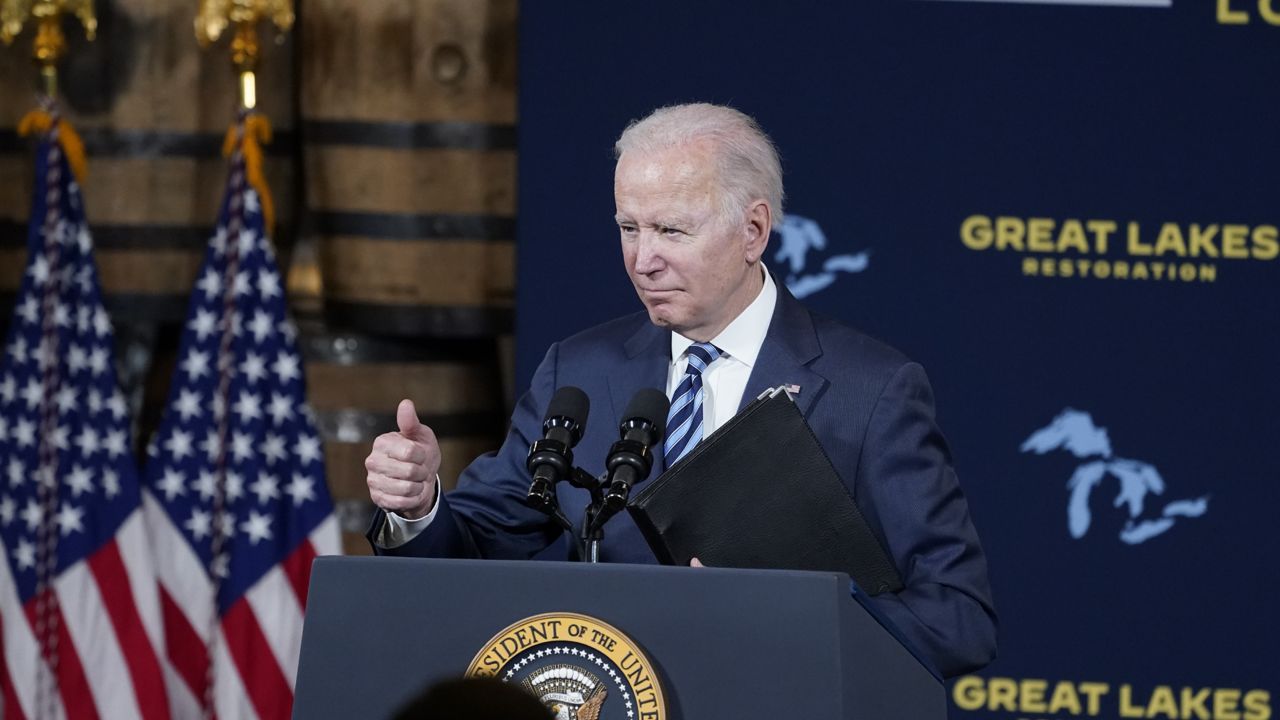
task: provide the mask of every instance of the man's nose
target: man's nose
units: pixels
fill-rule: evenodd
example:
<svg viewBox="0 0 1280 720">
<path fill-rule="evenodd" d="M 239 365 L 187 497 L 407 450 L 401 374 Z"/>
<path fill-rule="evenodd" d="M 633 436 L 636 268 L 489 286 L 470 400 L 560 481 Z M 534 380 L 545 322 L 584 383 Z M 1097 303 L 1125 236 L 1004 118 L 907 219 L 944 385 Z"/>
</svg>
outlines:
<svg viewBox="0 0 1280 720">
<path fill-rule="evenodd" d="M 659 271 L 665 267 L 665 261 L 660 252 L 658 245 L 658 239 L 652 231 L 641 231 L 637 240 L 634 271 L 640 274 L 650 274 Z"/>
</svg>

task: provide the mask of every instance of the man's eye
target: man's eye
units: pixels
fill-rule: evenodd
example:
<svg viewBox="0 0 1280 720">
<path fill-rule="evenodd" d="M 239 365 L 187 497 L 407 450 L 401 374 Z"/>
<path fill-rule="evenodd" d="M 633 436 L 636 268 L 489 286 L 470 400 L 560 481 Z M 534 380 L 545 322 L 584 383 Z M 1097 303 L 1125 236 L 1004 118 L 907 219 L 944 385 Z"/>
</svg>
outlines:
<svg viewBox="0 0 1280 720">
<path fill-rule="evenodd" d="M 683 231 L 677 228 L 669 227 L 660 227 L 659 232 L 664 235 L 671 236 L 681 235 L 684 234 Z"/>
<path fill-rule="evenodd" d="M 619 225 L 620 231 L 625 234 L 634 234 L 637 230 L 636 226 L 626 225 Z"/>
</svg>

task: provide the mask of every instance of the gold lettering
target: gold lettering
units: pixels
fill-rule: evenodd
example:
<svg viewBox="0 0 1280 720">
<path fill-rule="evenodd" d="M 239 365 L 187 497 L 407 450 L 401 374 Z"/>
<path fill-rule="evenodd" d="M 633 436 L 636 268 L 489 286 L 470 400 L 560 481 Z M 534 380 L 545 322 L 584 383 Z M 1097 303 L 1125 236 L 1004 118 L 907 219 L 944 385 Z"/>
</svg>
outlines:
<svg viewBox="0 0 1280 720">
<path fill-rule="evenodd" d="M 984 250 L 990 247 L 993 241 L 993 236 L 990 218 L 982 215 L 972 215 L 964 220 L 961 226 L 961 239 L 965 246 L 973 250 Z"/>
<path fill-rule="evenodd" d="M 995 244 L 997 250 L 1013 249 L 1019 251 L 1025 251 L 1023 240 L 1025 233 L 1025 225 L 1021 219 L 1012 217 L 1001 216 L 996 219 L 996 233 Z"/>
<path fill-rule="evenodd" d="M 1055 276 L 1055 266 L 1053 260 L 1050 258 L 1043 258 L 1041 262 L 1041 275 L 1048 277 L 1051 277 Z"/>
<path fill-rule="evenodd" d="M 1243 259 L 1248 257 L 1248 252 L 1245 246 L 1245 242 L 1248 234 L 1248 227 L 1243 225 L 1232 225 L 1223 225 L 1222 232 L 1222 254 L 1224 258 L 1237 259 Z"/>
<path fill-rule="evenodd" d="M 1061 277 L 1073 277 L 1073 266 L 1070 260 L 1066 259 L 1062 259 L 1059 261 L 1058 272 Z"/>
<path fill-rule="evenodd" d="M 1157 686 L 1154 690 L 1147 708 L 1147 718 L 1155 718 L 1159 714 L 1166 716 L 1171 720 L 1176 720 L 1178 716 L 1178 707 L 1172 689 L 1167 686 Z"/>
<path fill-rule="evenodd" d="M 1150 278 L 1146 263 L 1134 263 L 1132 277 L 1135 280 L 1146 280 Z"/>
<path fill-rule="evenodd" d="M 1196 278 L 1196 266 L 1190 263 L 1185 263 L 1180 266 L 1178 273 L 1181 280 L 1189 282 Z"/>
<path fill-rule="evenodd" d="M 1006 710 L 1010 712 L 1016 712 L 1017 686 L 1012 679 L 1004 678 L 991 678 L 988 682 L 988 702 L 987 707 L 989 711 Z"/>
<path fill-rule="evenodd" d="M 963 710 L 971 711 L 981 709 L 985 702 L 986 698 L 983 678 L 969 674 L 959 679 L 954 683 L 952 694 L 955 705 Z"/>
<path fill-rule="evenodd" d="M 1254 228 L 1252 235 L 1253 250 L 1252 257 L 1259 260 L 1274 260 L 1280 253 L 1280 245 L 1277 241 L 1277 227 L 1273 225 L 1261 225 Z"/>
<path fill-rule="evenodd" d="M 1107 220 L 1090 220 L 1086 222 L 1086 226 L 1095 236 L 1095 247 L 1097 254 L 1106 254 L 1109 240 L 1109 235 L 1117 230 L 1117 223 Z"/>
<path fill-rule="evenodd" d="M 1241 715 L 1239 711 L 1239 707 L 1242 691 L 1235 689 L 1218 689 L 1213 692 L 1214 720 L 1241 720 Z"/>
<path fill-rule="evenodd" d="M 1250 21 L 1247 12 L 1231 9 L 1231 0 L 1218 0 L 1217 7 L 1217 19 L 1220 24 L 1246 24 Z"/>
<path fill-rule="evenodd" d="M 1202 228 L 1197 224 L 1192 224 L 1190 228 L 1190 254 L 1197 257 L 1202 253 L 1209 257 L 1218 257 L 1218 251 L 1212 240 L 1219 229 L 1215 223 Z"/>
<path fill-rule="evenodd" d="M 1059 682 L 1055 688 L 1046 711 L 1051 714 L 1057 714 L 1065 710 L 1072 715 L 1080 715 L 1081 707 L 1078 696 L 1073 685 L 1068 682 Z"/>
<path fill-rule="evenodd" d="M 1212 282 L 1216 280 L 1216 265 L 1210 264 L 1203 264 L 1199 266 L 1199 280 L 1203 282 Z"/>
<path fill-rule="evenodd" d="M 1272 0 L 1258 0 L 1258 10 L 1260 15 L 1267 24 L 1274 25 L 1280 25 L 1280 13 L 1276 10 Z"/>
<path fill-rule="evenodd" d="M 1244 720 L 1270 720 L 1272 716 L 1270 704 L 1270 694 L 1267 690 L 1255 689 L 1245 694 L 1244 699 L 1244 703 L 1245 711 Z"/>
<path fill-rule="evenodd" d="M 1127 279 L 1129 276 L 1129 265 L 1127 261 L 1116 261 L 1113 268 L 1113 272 L 1116 279 Z"/>
<path fill-rule="evenodd" d="M 1130 222 L 1128 225 L 1128 254 L 1136 256 L 1148 256 L 1152 254 L 1152 247 L 1141 242 L 1140 235 L 1140 225 L 1136 222 Z"/>
<path fill-rule="evenodd" d="M 1032 257 L 1024 257 L 1022 261 L 1022 271 L 1024 275 L 1034 276 L 1038 274 L 1038 262 L 1036 258 Z"/>
<path fill-rule="evenodd" d="M 1158 234 L 1154 254 L 1159 256 L 1171 251 L 1181 257 L 1187 254 L 1186 246 L 1179 227 L 1173 223 L 1165 223 Z"/>
<path fill-rule="evenodd" d="M 1126 683 L 1120 686 L 1119 703 L 1120 717 L 1125 718 L 1144 718 L 1145 714 L 1143 708 L 1135 708 L 1132 704 L 1132 687 Z"/>
<path fill-rule="evenodd" d="M 1094 265 L 1094 276 L 1100 279 L 1107 279 L 1111 274 L 1111 266 L 1109 262 L 1105 260 L 1098 260 Z"/>
<path fill-rule="evenodd" d="M 1079 685 L 1080 692 L 1085 694 L 1088 699 L 1087 706 L 1088 715 L 1093 716 L 1098 716 L 1100 709 L 1101 697 L 1109 693 L 1110 687 L 1108 683 L 1086 682 Z"/>
<path fill-rule="evenodd" d="M 1024 679 L 1021 683 L 1021 695 L 1020 712 L 1033 713 L 1046 713 L 1046 705 L 1044 698 L 1048 683 L 1044 680 L 1034 679 Z"/>
<path fill-rule="evenodd" d="M 1087 254 L 1089 250 L 1083 227 L 1078 220 L 1068 219 L 1063 222 L 1057 241 L 1057 251 L 1061 253 L 1068 249 L 1072 249 L 1082 254 Z"/>
<path fill-rule="evenodd" d="M 1027 247 L 1034 252 L 1052 252 L 1054 248 L 1052 240 L 1052 234 L 1054 223 L 1053 219 L 1043 218 L 1030 218 L 1027 223 Z"/>
<path fill-rule="evenodd" d="M 1186 720 L 1191 720 L 1193 712 L 1196 720 L 1212 720 L 1206 705 L 1210 695 L 1210 688 L 1203 688 L 1197 692 L 1193 692 L 1194 688 L 1184 687 L 1181 692 L 1181 719 Z"/>
</svg>

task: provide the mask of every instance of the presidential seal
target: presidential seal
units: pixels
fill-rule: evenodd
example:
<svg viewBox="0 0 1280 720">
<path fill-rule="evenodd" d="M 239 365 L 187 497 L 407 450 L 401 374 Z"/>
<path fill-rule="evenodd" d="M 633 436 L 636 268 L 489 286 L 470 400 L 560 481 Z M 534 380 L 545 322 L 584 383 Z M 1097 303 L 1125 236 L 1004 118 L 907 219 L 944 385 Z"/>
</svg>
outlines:
<svg viewBox="0 0 1280 720">
<path fill-rule="evenodd" d="M 518 684 L 536 697 L 551 710 L 557 720 L 664 720 L 669 716 L 657 675 L 651 663 L 630 638 L 606 623 L 584 615 L 569 613 L 547 613 L 520 620 L 495 635 L 474 658 L 466 673 L 467 677 L 495 677 L 505 682 Z"/>
</svg>

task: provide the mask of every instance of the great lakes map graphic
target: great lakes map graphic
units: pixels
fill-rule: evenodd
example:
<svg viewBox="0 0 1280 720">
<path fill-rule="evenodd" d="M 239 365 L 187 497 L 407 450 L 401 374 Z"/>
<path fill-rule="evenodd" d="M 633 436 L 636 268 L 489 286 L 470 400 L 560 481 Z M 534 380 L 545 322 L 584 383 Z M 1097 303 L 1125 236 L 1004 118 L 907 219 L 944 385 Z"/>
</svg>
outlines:
<svg viewBox="0 0 1280 720">
<path fill-rule="evenodd" d="M 1209 496 L 1169 501 L 1157 511 L 1151 512 L 1151 496 L 1164 495 L 1166 488 L 1165 481 L 1154 465 L 1138 460 L 1118 457 L 1113 454 L 1107 430 L 1095 425 L 1089 413 L 1067 408 L 1048 425 L 1034 432 L 1021 446 L 1021 451 L 1042 455 L 1055 450 L 1064 450 L 1082 460 L 1068 481 L 1068 528 L 1073 538 L 1082 539 L 1088 531 L 1093 520 L 1090 504 L 1091 494 L 1109 478 L 1115 478 L 1120 488 L 1111 505 L 1128 516 L 1118 536 L 1126 544 L 1139 544 L 1167 532 L 1181 519 L 1203 516 L 1208 510 Z"/>
<path fill-rule="evenodd" d="M 799 215 L 787 214 L 779 228 L 779 248 L 774 257 L 775 263 L 786 263 L 785 284 L 796 298 L 804 298 L 826 288 L 834 283 L 841 273 L 850 274 L 865 271 L 869 264 L 870 252 L 865 250 L 856 254 L 836 254 L 828 257 L 814 268 L 809 267 L 809 252 L 814 251 L 825 251 L 828 244 L 827 236 L 815 220 Z"/>
</svg>

